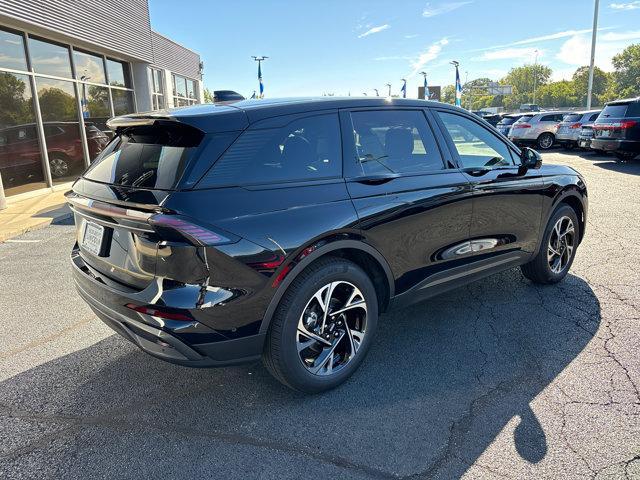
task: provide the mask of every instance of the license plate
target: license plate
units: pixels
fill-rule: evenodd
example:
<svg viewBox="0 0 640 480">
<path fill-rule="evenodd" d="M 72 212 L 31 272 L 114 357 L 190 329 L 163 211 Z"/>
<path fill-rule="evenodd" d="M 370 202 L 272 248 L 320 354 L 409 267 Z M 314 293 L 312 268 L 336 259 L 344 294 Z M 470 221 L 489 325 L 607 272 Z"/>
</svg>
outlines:
<svg viewBox="0 0 640 480">
<path fill-rule="evenodd" d="M 587 142 L 585 141 L 580 141 L 579 146 L 581 147 L 585 147 L 587 146 Z"/>
<path fill-rule="evenodd" d="M 100 225 L 90 222 L 85 222 L 85 228 L 84 233 L 82 241 L 82 247 L 88 252 L 94 255 L 98 256 L 101 252 L 104 233 L 104 227 Z"/>
<path fill-rule="evenodd" d="M 600 136 L 603 137 L 609 137 L 611 133 L 611 131 L 609 130 L 602 130 Z"/>
</svg>

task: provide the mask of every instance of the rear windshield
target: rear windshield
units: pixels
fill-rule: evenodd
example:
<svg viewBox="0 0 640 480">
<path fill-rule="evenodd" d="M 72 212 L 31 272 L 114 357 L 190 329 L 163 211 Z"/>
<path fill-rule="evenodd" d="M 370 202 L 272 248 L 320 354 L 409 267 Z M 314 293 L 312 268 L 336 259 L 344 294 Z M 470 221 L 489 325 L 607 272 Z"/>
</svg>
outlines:
<svg viewBox="0 0 640 480">
<path fill-rule="evenodd" d="M 600 115 L 600 117 L 604 119 L 609 118 L 623 118 L 625 115 L 627 110 L 628 104 L 618 104 L 614 105 L 609 105 L 605 106 L 605 107 Z"/>
<path fill-rule="evenodd" d="M 516 121 L 519 122 L 525 122 L 530 120 L 535 116 L 533 115 L 525 115 L 521 117 Z"/>
<path fill-rule="evenodd" d="M 511 117 L 507 117 L 500 120 L 499 124 L 504 125 L 510 125 L 514 123 L 519 119 L 517 118 Z"/>
<path fill-rule="evenodd" d="M 563 117 L 563 121 L 566 122 L 575 122 L 579 121 L 582 117 L 582 114 L 568 114 Z"/>
<path fill-rule="evenodd" d="M 193 157 L 204 134 L 190 127 L 172 126 L 144 126 L 126 129 L 119 134 L 96 159 L 84 175 L 86 179 L 109 184 L 150 189 L 162 189 L 169 190 L 175 188 Z"/>
</svg>

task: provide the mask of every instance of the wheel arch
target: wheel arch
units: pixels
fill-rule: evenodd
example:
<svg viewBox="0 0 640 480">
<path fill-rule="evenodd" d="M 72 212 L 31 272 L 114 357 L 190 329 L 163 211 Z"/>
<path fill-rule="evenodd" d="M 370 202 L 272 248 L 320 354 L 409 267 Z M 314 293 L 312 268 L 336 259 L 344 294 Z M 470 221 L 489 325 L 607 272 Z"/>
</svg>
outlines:
<svg viewBox="0 0 640 480">
<path fill-rule="evenodd" d="M 557 194 L 547 216 L 545 223 L 545 227 L 551 216 L 560 204 L 565 204 L 571 207 L 576 213 L 579 223 L 579 228 L 580 234 L 579 243 L 584 238 L 586 222 L 586 208 L 584 196 L 574 184 L 566 187 Z"/>
<path fill-rule="evenodd" d="M 282 297 L 299 274 L 313 263 L 328 256 L 333 256 L 347 259 L 357 264 L 370 276 L 378 297 L 379 312 L 385 311 L 394 295 L 394 280 L 392 272 L 387 262 L 380 252 L 370 245 L 361 241 L 348 239 L 350 240 L 336 240 L 325 244 L 315 249 L 312 245 L 302 250 L 304 252 L 313 247 L 313 251 L 296 262 L 278 286 L 276 292 L 271 299 L 265 313 L 260 329 L 260 333 L 266 333 L 268 329 L 276 309 Z M 301 258 L 297 255 L 296 259 Z"/>
</svg>

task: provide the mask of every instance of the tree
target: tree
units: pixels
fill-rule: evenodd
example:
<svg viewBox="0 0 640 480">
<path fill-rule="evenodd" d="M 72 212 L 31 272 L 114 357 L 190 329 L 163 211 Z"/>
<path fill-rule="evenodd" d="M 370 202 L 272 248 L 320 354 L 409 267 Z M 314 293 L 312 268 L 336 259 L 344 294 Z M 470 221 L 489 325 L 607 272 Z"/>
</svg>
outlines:
<svg viewBox="0 0 640 480">
<path fill-rule="evenodd" d="M 578 106 L 582 106 L 587 104 L 589 70 L 589 66 L 582 66 L 575 71 L 572 77 L 573 86 Z M 592 98 L 592 106 L 601 105 L 603 96 L 607 89 L 609 81 L 609 75 L 598 67 L 594 67 Z"/>
<path fill-rule="evenodd" d="M 34 121 L 31 101 L 31 97 L 27 92 L 26 76 L 25 80 L 11 73 L 0 73 L 0 128 L 15 125 L 32 122 Z"/>
<path fill-rule="evenodd" d="M 54 87 L 39 90 L 38 95 L 43 121 L 70 121 L 77 120 L 75 97 L 61 89 Z"/>
<path fill-rule="evenodd" d="M 442 88 L 441 95 L 441 101 L 445 103 L 455 104 L 455 86 L 453 85 L 447 85 Z"/>
<path fill-rule="evenodd" d="M 640 95 L 640 44 L 635 44 L 627 47 L 621 53 L 614 56 L 612 62 L 615 70 L 614 77 L 616 84 L 616 91 L 619 97 L 634 97 Z"/>
<path fill-rule="evenodd" d="M 541 107 L 570 107 L 583 105 L 576 93 L 574 81 L 563 80 L 562 81 L 554 82 L 541 86 L 538 91 L 537 102 Z"/>
<path fill-rule="evenodd" d="M 213 93 L 209 88 L 205 87 L 203 93 L 204 99 L 204 103 L 213 103 L 214 101 L 214 97 Z"/>
<path fill-rule="evenodd" d="M 514 68 L 499 82 L 504 85 L 511 85 L 513 88 L 513 94 L 504 99 L 504 104 L 506 108 L 511 109 L 517 108 L 521 103 L 533 103 L 533 97 L 534 85 L 538 88 L 548 83 L 551 77 L 552 69 L 544 65 L 525 65 L 523 66 Z"/>
</svg>

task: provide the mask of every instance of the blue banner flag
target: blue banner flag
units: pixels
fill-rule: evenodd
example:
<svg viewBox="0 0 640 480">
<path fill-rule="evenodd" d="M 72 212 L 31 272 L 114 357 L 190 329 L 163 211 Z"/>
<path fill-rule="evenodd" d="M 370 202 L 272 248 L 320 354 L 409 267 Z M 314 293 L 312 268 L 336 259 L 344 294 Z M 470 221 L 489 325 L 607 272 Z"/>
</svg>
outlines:
<svg viewBox="0 0 640 480">
<path fill-rule="evenodd" d="M 455 101 L 455 105 L 457 106 L 461 106 L 462 88 L 459 73 L 458 65 L 455 66 L 456 70 Z"/>
<path fill-rule="evenodd" d="M 429 100 L 430 96 L 427 79 L 426 74 L 424 77 L 424 91 L 425 99 Z"/>
<path fill-rule="evenodd" d="M 406 94 L 407 84 L 406 80 L 403 79 L 403 83 L 404 81 L 402 88 L 401 87 L 402 98 L 406 98 Z"/>
<path fill-rule="evenodd" d="M 263 98 L 264 96 L 264 87 L 262 78 L 261 67 L 261 62 L 258 62 L 258 74 L 259 86 L 260 98 Z"/>
</svg>

